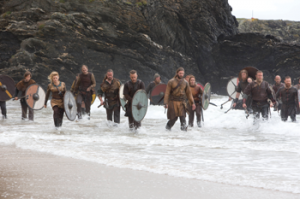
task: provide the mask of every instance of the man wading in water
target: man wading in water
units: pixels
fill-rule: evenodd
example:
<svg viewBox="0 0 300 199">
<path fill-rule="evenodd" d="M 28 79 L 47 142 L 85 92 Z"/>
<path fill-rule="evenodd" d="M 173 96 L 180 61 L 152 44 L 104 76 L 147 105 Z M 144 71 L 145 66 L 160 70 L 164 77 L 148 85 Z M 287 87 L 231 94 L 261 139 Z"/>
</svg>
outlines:
<svg viewBox="0 0 300 199">
<path fill-rule="evenodd" d="M 237 109 L 243 108 L 240 106 L 242 106 L 243 100 L 239 100 L 239 97 L 242 91 L 244 94 L 244 92 L 246 88 L 250 83 L 248 81 L 248 72 L 245 70 L 241 70 L 239 76 L 240 77 L 239 80 L 240 80 L 236 89 L 236 98 L 234 100 L 233 108 L 237 107 Z M 252 100 L 251 96 L 248 96 L 247 101 L 246 99 L 247 110 L 250 112 L 252 112 L 251 105 Z M 239 104 L 239 106 L 236 105 Z"/>
<path fill-rule="evenodd" d="M 92 98 L 92 88 L 93 90 L 96 86 L 96 82 L 93 73 L 88 72 L 88 67 L 85 65 L 83 65 L 82 68 L 82 73 L 80 74 L 75 86 L 74 91 L 74 93 L 78 93 L 76 92 L 79 91 L 76 99 L 77 105 L 77 109 L 78 119 L 82 119 L 82 114 L 81 109 L 82 101 L 84 101 L 86 110 L 86 112 L 88 115 L 88 119 L 90 119 L 90 109 Z"/>
<path fill-rule="evenodd" d="M 27 110 L 29 110 L 29 115 L 28 113 L 29 120 L 33 121 L 34 119 L 34 110 L 28 107 L 28 106 L 25 99 L 25 93 L 28 87 L 31 85 L 37 83 L 32 79 L 31 78 L 32 76 L 30 72 L 28 70 L 24 75 L 24 79 L 19 82 L 16 86 L 15 95 L 14 100 L 18 100 L 18 95 L 20 91 L 21 93 L 21 97 L 20 102 L 22 109 L 22 120 L 23 120 L 27 118 Z"/>
<path fill-rule="evenodd" d="M 120 123 L 120 108 L 119 95 L 119 91 L 121 84 L 120 80 L 114 78 L 114 74 L 112 69 L 108 69 L 108 70 L 104 79 L 103 80 L 102 84 L 100 85 L 100 89 L 98 92 L 98 97 L 101 103 L 105 107 L 107 116 L 107 120 L 112 121 L 112 115 L 114 115 L 114 122 L 118 124 Z M 104 95 L 105 100 L 103 102 L 102 96 Z"/>
<path fill-rule="evenodd" d="M 270 88 L 268 83 L 265 81 L 263 81 L 263 72 L 261 71 L 257 71 L 256 74 L 256 80 L 254 81 L 246 87 L 244 93 L 245 95 L 243 101 L 243 108 L 247 108 L 246 101 L 248 96 L 251 95 L 252 97 L 252 106 L 254 118 L 254 124 L 256 124 L 258 119 L 260 118 L 261 113 L 264 120 L 268 120 L 269 108 L 269 106 L 273 106 L 273 104 L 269 105 L 268 100 L 269 99 L 275 104 L 276 102 L 273 96 L 272 97 L 272 92 Z"/>
<path fill-rule="evenodd" d="M 292 87 L 291 81 L 291 77 L 287 76 L 286 78 L 285 76 L 285 81 L 284 87 L 281 87 L 278 91 L 276 95 L 277 100 L 278 99 L 281 99 L 282 103 L 281 112 L 281 117 L 282 121 L 287 121 L 289 115 L 294 123 L 295 121 L 296 123 L 296 115 L 297 109 L 299 112 L 299 105 L 300 105 L 298 97 L 298 90 L 294 87 Z"/>
<path fill-rule="evenodd" d="M 137 79 L 138 75 L 137 76 L 137 71 L 133 70 L 131 70 L 130 73 L 130 80 L 125 83 L 123 93 L 126 99 L 127 100 L 128 100 L 127 104 L 125 105 L 126 109 L 126 113 L 125 116 L 128 117 L 129 127 L 131 130 L 139 128 L 141 126 L 141 122 L 138 122 L 134 121 L 132 113 L 131 105 L 132 103 L 133 97 L 136 91 L 137 91 L 140 89 L 145 89 L 145 85 L 144 84 L 141 80 Z"/>
<path fill-rule="evenodd" d="M 189 114 L 189 126 L 192 127 L 193 127 L 194 120 L 194 116 L 196 112 L 197 121 L 197 125 L 200 129 L 201 125 L 201 116 L 202 102 L 202 98 L 203 92 L 199 85 L 197 85 L 195 77 L 192 74 L 189 79 L 189 84 L 194 101 L 194 102 L 196 105 L 196 109 L 194 110 L 191 109 L 193 108 L 189 105 L 188 104 Z"/>
<path fill-rule="evenodd" d="M 168 83 L 167 86 L 164 99 L 165 108 L 168 108 L 167 117 L 169 120 L 166 126 L 167 131 L 168 130 L 172 130 L 171 129 L 179 117 L 180 118 L 181 126 L 181 130 L 186 131 L 188 126 L 187 127 L 185 116 L 186 118 L 187 106 L 185 100 L 187 98 L 189 102 L 192 107 L 192 111 L 193 110 L 197 109 L 188 83 L 184 78 L 184 69 L 181 67 L 177 69 L 176 74 Z"/>
</svg>

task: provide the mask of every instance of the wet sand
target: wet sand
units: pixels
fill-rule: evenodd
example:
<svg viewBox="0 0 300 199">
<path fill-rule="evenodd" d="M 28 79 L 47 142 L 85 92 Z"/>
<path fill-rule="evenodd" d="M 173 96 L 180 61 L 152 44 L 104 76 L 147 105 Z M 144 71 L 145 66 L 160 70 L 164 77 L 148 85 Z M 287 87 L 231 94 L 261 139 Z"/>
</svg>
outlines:
<svg viewBox="0 0 300 199">
<path fill-rule="evenodd" d="M 198 198 L 209 199 L 251 199 L 255 198 L 264 199 L 300 199 L 300 194 L 294 194 L 247 187 L 235 186 L 191 179 L 181 178 L 128 169 L 121 169 L 75 159 L 20 149 L 13 146 L 6 146 L 0 145 L 0 198 L 5 198 L 9 199 L 16 198 L 36 198 L 40 199 L 47 198 L 90 198 L 113 199 L 136 199 L 147 198 L 160 199 L 164 198 L 169 199 L 181 199 L 185 198 L 190 199 Z"/>
</svg>

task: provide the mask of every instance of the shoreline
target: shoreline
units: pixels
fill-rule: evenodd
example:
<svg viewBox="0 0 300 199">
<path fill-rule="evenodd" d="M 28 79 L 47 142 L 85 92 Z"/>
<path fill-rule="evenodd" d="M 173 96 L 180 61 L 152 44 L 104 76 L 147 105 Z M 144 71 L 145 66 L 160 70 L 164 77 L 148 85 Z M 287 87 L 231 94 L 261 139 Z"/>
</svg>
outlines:
<svg viewBox="0 0 300 199">
<path fill-rule="evenodd" d="M 279 199 L 295 199 L 300 197 L 300 194 L 296 194 L 255 188 L 223 184 L 194 179 L 190 179 L 152 173 L 148 172 L 107 166 L 96 163 L 64 157 L 28 150 L 19 149 L 11 145 L 0 145 L 0 159 L 0 197 L 9 199 L 14 198 L 101 198 L 109 199 L 122 198 L 138 199 L 143 198 L 168 198 L 177 199 L 186 198 L 191 199 L 195 198 L 216 199 L 249 199 L 258 198 L 262 199 L 266 198 Z"/>
</svg>

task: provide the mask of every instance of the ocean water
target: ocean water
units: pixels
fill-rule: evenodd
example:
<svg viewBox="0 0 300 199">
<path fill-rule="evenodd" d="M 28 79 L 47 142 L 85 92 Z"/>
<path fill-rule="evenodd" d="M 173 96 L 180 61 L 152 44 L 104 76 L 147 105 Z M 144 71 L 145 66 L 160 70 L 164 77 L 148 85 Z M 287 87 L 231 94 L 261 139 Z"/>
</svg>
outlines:
<svg viewBox="0 0 300 199">
<path fill-rule="evenodd" d="M 166 131 L 165 127 L 167 120 L 163 107 L 157 106 L 150 106 L 140 129 L 133 132 L 128 129 L 127 118 L 121 113 L 121 124 L 116 127 L 110 122 L 106 122 L 105 108 L 97 108 L 99 101 L 97 100 L 92 107 L 91 120 L 84 119 L 76 122 L 68 121 L 65 116 L 63 126 L 58 130 L 54 128 L 52 116 L 53 112 L 49 104 L 47 109 L 35 111 L 35 122 L 24 121 L 20 119 L 21 111 L 19 102 L 8 101 L 7 105 L 8 111 L 8 120 L 0 120 L 0 145 L 13 145 L 19 148 L 48 153 L 121 168 L 127 168 L 186 178 L 190 178 L 235 185 L 261 188 L 300 194 L 300 123 L 282 122 L 277 112 L 272 112 L 272 118 L 267 122 L 262 122 L 256 126 L 252 125 L 253 119 L 251 115 L 247 120 L 244 112 L 234 110 L 224 114 L 231 104 L 227 103 L 221 111 L 220 107 L 210 106 L 204 113 L 205 122 L 202 128 L 192 127 L 186 132 L 180 131 L 179 120 L 171 131 Z M 226 101 L 228 97 L 220 96 L 213 96 L 211 101 L 218 105 Z M 296 119 L 300 120 L 299 114 Z"/>
</svg>

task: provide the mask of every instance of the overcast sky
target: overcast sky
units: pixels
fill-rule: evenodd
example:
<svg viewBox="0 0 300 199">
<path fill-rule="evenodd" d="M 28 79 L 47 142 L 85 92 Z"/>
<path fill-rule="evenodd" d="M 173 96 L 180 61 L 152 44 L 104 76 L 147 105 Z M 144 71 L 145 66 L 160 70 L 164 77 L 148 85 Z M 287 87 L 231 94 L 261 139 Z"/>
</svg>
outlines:
<svg viewBox="0 0 300 199">
<path fill-rule="evenodd" d="M 287 20 L 300 21 L 300 0 L 228 0 L 229 4 L 231 5 L 233 9 L 232 14 L 236 16 L 236 18 L 251 18 L 252 16 L 252 9 L 253 11 L 254 18 L 263 19 L 278 19 Z"/>
</svg>

